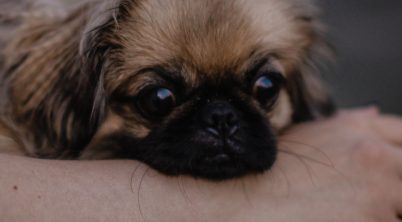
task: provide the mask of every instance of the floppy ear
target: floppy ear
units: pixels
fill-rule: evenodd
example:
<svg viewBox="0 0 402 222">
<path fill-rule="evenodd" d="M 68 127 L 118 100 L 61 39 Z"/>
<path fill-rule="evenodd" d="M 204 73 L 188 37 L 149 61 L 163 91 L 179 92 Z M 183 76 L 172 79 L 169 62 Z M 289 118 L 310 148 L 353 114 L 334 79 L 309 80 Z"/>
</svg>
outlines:
<svg viewBox="0 0 402 222">
<path fill-rule="evenodd" d="M 27 25 L 21 29 L 7 47 L 6 52 L 8 58 L 2 71 L 1 82 L 7 82 L 8 105 L 11 109 L 6 114 L 13 122 L 22 138 L 29 138 L 24 143 L 29 154 L 44 157 L 59 158 L 76 158 L 84 147 L 90 142 L 104 118 L 107 100 L 103 87 L 103 75 L 111 62 L 107 60 L 109 52 L 119 46 L 109 41 L 120 15 L 121 1 L 104 1 L 83 5 L 63 19 L 58 18 L 36 17 L 27 21 Z"/>
<path fill-rule="evenodd" d="M 91 125 L 96 126 L 104 119 L 106 110 L 106 95 L 104 87 L 104 78 L 106 70 L 110 67 L 111 61 L 109 61 L 107 56 L 112 50 L 116 50 L 120 47 L 117 43 L 113 41 L 113 31 L 118 25 L 121 15 L 126 12 L 125 3 L 121 0 L 104 0 L 89 11 L 89 16 L 88 21 L 84 29 L 82 38 L 79 44 L 79 53 L 84 62 L 84 73 L 90 73 L 90 82 L 94 83 L 93 87 L 93 98 L 91 115 L 90 119 Z"/>
<path fill-rule="evenodd" d="M 321 79 L 314 74 L 310 73 L 298 73 L 300 72 L 294 74 L 288 82 L 289 92 L 291 99 L 293 107 L 294 112 L 293 117 L 293 122 L 297 123 L 316 119 L 321 117 L 325 117 L 330 116 L 336 111 L 335 105 L 332 99 L 329 95 L 327 90 L 324 86 Z"/>
<path fill-rule="evenodd" d="M 325 39 L 322 29 L 322 25 L 316 21 L 311 17 L 301 17 L 302 22 L 308 23 L 311 30 L 308 31 L 309 35 L 309 43 L 306 48 L 304 55 L 296 69 L 290 76 L 288 83 L 288 90 L 292 101 L 294 113 L 293 118 L 294 123 L 311 120 L 332 115 L 336 110 L 334 103 L 329 93 L 329 89 L 324 82 L 321 73 L 326 68 L 326 64 L 331 61 L 334 56 L 334 50 L 331 46 Z"/>
</svg>

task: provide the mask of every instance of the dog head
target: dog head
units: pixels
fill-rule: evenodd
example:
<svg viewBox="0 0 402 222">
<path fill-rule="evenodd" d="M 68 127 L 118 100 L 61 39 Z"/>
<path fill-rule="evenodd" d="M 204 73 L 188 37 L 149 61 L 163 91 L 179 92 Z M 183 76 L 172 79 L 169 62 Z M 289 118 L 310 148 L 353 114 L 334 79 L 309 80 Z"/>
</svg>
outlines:
<svg viewBox="0 0 402 222">
<path fill-rule="evenodd" d="M 331 113 L 328 98 L 315 74 L 315 59 L 325 56 L 326 45 L 321 36 L 320 24 L 317 20 L 316 11 L 312 4 L 296 0 L 235 0 L 231 1 L 215 0 L 122 0 L 92 3 L 80 12 L 83 34 L 76 45 L 78 53 L 79 68 L 72 62 L 68 63 L 73 67 L 77 84 L 82 90 L 67 90 L 64 84 L 56 94 L 67 94 L 80 99 L 64 107 L 71 107 L 64 126 L 70 134 L 81 127 L 95 136 L 86 139 L 91 144 L 81 153 L 81 158 L 131 158 L 141 160 L 160 171 L 172 175 L 185 174 L 212 179 L 226 179 L 250 173 L 262 172 L 272 166 L 276 157 L 276 135 L 282 129 L 292 123 L 311 119 Z M 75 118 L 80 118 L 80 124 L 73 124 Z"/>
<path fill-rule="evenodd" d="M 106 108 L 112 123 L 121 119 L 119 129 L 101 140 L 106 146 L 95 143 L 95 149 L 88 149 L 84 156 L 101 155 L 140 159 L 157 169 L 168 174 L 188 174 L 215 179 L 230 178 L 252 172 L 261 172 L 271 167 L 276 157 L 276 133 L 292 122 L 310 119 L 324 113 L 328 98 L 313 75 L 307 71 L 317 50 L 322 49 L 319 25 L 311 8 L 296 1 L 254 0 L 218 1 L 144 0 L 133 3 L 128 1 L 121 5 L 111 24 L 112 30 L 95 33 L 86 40 L 86 47 L 92 50 L 97 48 L 92 39 L 103 35 L 104 46 L 112 46 L 104 57 L 102 93 L 101 98 L 105 99 Z"/>
</svg>

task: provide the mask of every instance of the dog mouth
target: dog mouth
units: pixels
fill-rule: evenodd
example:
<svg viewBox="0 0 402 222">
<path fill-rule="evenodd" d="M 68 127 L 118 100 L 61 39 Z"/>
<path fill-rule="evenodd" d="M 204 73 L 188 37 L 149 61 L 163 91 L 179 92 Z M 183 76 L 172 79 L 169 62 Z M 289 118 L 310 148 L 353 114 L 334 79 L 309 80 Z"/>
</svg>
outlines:
<svg viewBox="0 0 402 222">
<path fill-rule="evenodd" d="M 240 161 L 233 152 L 228 152 L 230 149 L 226 143 L 222 143 L 224 144 L 220 147 L 219 148 L 215 147 L 212 148 L 216 151 L 203 155 L 200 159 L 199 164 L 206 166 L 217 167 L 224 166 L 228 166 L 236 162 L 240 162 Z"/>
<path fill-rule="evenodd" d="M 241 130 L 235 137 L 229 138 L 219 138 L 206 132 L 202 129 L 195 132 L 188 130 L 183 134 L 178 134 L 173 131 L 164 131 L 163 138 L 158 140 L 154 137 L 148 140 L 141 141 L 137 141 L 129 139 L 125 147 L 131 147 L 131 150 L 126 149 L 120 156 L 141 160 L 160 172 L 170 176 L 186 175 L 196 178 L 214 181 L 222 181 L 242 177 L 247 175 L 263 173 L 271 168 L 275 162 L 277 153 L 275 136 L 272 134 L 263 130 L 257 130 L 252 132 Z M 135 141 L 136 147 L 131 146 Z"/>
<path fill-rule="evenodd" d="M 195 177 L 206 178 L 210 180 L 219 181 L 231 179 L 241 177 L 249 174 L 256 173 L 262 173 L 270 167 L 268 165 L 264 167 L 256 167 L 251 163 L 247 163 L 247 161 L 241 160 L 233 157 L 226 153 L 222 153 L 214 156 L 204 157 L 201 161 L 195 162 L 193 166 L 190 166 L 190 170 L 187 174 L 191 175 Z"/>
<path fill-rule="evenodd" d="M 205 163 L 217 164 L 222 163 L 226 163 L 232 161 L 232 159 L 229 155 L 225 153 L 221 153 L 211 157 L 207 157 L 204 159 Z"/>
<path fill-rule="evenodd" d="M 272 166 L 275 160 L 276 152 L 276 148 L 275 146 L 267 144 L 257 148 L 248 147 L 233 139 L 227 139 L 225 140 L 221 139 L 220 141 L 210 144 L 204 144 L 203 146 L 205 149 L 202 155 L 198 156 L 198 158 L 194 159 L 191 165 L 187 166 L 187 174 L 197 177 L 205 178 L 218 181 L 241 177 L 250 174 L 256 174 L 264 172 Z M 219 146 L 215 145 L 219 144 Z"/>
</svg>

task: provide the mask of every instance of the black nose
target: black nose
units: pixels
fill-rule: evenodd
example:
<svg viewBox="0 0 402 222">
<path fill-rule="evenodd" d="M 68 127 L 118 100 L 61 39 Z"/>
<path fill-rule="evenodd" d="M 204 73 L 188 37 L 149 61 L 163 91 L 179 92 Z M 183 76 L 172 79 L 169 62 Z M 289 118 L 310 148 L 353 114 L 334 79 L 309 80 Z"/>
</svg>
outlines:
<svg viewBox="0 0 402 222">
<path fill-rule="evenodd" d="M 239 127 L 239 118 L 236 110 L 230 103 L 222 101 L 217 101 L 206 105 L 203 111 L 202 119 L 206 126 L 207 131 L 212 134 L 216 136 L 223 137 L 227 138 L 232 136 L 238 131 Z"/>
</svg>

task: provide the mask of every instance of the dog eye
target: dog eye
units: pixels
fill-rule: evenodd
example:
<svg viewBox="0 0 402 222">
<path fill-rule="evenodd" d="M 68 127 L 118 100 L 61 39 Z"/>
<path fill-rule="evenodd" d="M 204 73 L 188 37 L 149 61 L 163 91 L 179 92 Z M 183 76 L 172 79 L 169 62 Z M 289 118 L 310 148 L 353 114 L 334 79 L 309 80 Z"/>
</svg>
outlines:
<svg viewBox="0 0 402 222">
<path fill-rule="evenodd" d="M 253 90 L 254 97 L 264 106 L 267 106 L 272 104 L 278 96 L 280 89 L 281 83 L 280 78 L 277 77 L 281 74 L 273 73 L 266 73 L 268 74 L 261 75 L 258 77 L 254 83 Z"/>
<path fill-rule="evenodd" d="M 176 100 L 173 92 L 166 88 L 157 88 L 153 89 L 144 91 L 146 92 L 140 93 L 137 103 L 138 110 L 139 109 L 145 117 L 156 119 L 154 118 L 160 118 L 164 117 L 172 112 L 172 111 L 176 105 Z"/>
</svg>

